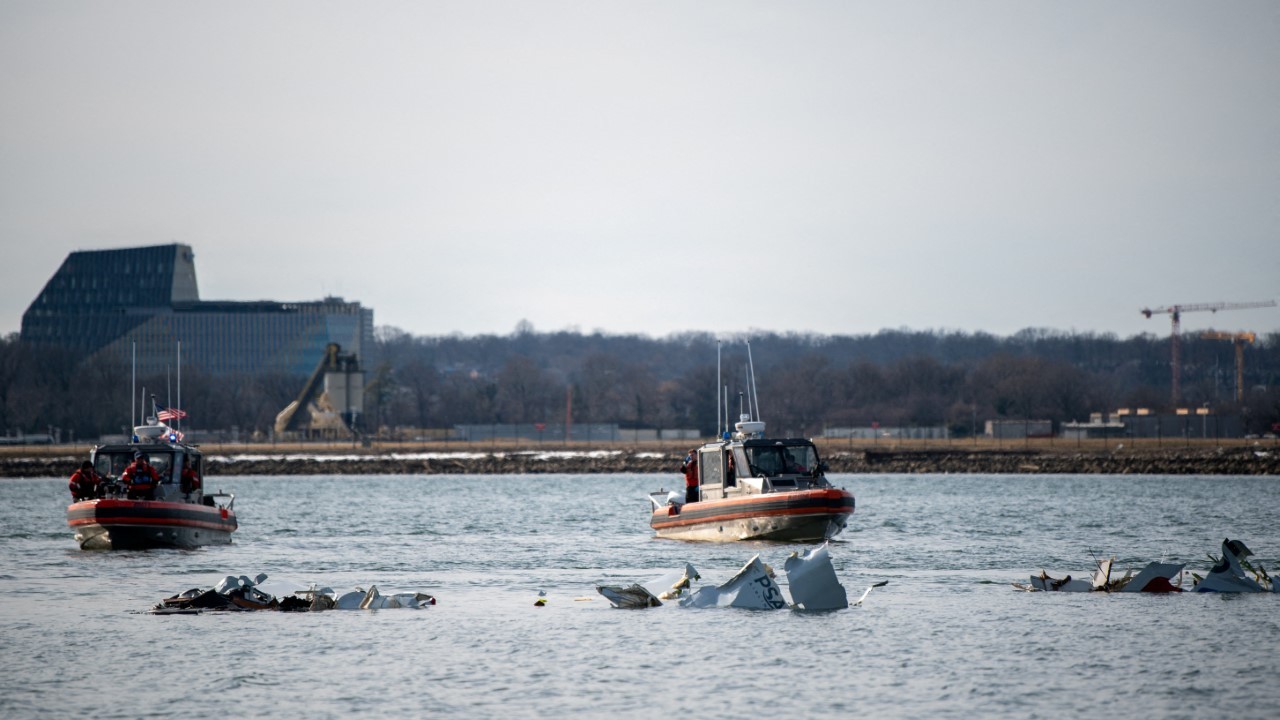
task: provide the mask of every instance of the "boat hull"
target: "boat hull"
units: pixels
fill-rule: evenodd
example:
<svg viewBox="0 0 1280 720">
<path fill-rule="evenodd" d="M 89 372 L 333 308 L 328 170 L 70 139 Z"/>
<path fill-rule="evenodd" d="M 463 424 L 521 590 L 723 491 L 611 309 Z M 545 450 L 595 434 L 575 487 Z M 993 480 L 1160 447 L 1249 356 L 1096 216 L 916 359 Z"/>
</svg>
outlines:
<svg viewBox="0 0 1280 720">
<path fill-rule="evenodd" d="M 169 548 L 192 548 L 206 545 L 229 544 L 238 525 L 235 513 L 229 509 L 188 503 L 138 500 L 100 499 L 74 503 L 67 508 L 67 521 L 82 549 L 94 550 Z"/>
<path fill-rule="evenodd" d="M 823 489 L 762 494 L 730 499 L 703 501 L 655 508 L 651 517 L 651 526 L 660 538 L 723 542 L 753 540 L 800 542 L 817 542 L 830 539 L 843 530 L 855 507 L 854 496 L 845 490 L 829 488 Z"/>
</svg>

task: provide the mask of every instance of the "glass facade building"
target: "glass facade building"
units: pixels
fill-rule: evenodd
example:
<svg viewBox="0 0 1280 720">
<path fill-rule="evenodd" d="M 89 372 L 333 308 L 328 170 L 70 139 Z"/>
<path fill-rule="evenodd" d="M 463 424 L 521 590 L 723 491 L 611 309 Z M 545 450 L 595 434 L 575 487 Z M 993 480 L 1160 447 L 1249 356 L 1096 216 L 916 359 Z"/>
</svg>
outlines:
<svg viewBox="0 0 1280 720">
<path fill-rule="evenodd" d="M 21 338 L 25 342 L 63 347 L 87 358 L 103 354 L 128 366 L 136 349 L 138 374 L 162 374 L 175 366 L 180 342 L 183 368 L 193 368 L 213 375 L 279 373 L 307 376 L 317 367 L 329 343 L 338 343 L 345 352 L 355 353 L 365 368 L 374 366 L 373 310 L 335 296 L 312 302 L 239 301 L 200 301 L 192 249 L 184 243 L 137 248 L 72 252 L 23 315 Z"/>
</svg>

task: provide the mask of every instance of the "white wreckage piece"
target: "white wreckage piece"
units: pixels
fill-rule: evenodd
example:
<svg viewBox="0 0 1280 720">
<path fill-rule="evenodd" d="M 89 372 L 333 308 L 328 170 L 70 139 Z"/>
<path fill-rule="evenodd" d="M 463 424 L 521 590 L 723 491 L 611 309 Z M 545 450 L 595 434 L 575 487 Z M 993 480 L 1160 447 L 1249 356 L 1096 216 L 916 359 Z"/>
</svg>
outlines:
<svg viewBox="0 0 1280 720">
<path fill-rule="evenodd" d="M 772 571 L 756 555 L 729 580 L 718 586 L 704 586 L 679 600 L 681 607 L 705 608 L 710 607 L 733 607 L 749 609 L 773 610 L 786 608 L 788 604 L 779 587 L 773 580 Z"/>
<path fill-rule="evenodd" d="M 683 572 L 666 575 L 646 583 L 627 586 L 597 586 L 597 590 L 616 608 L 644 608 L 661 606 L 663 600 L 678 599 L 680 606 L 693 608 L 720 607 L 773 610 L 791 607 L 802 610 L 834 610 L 849 607 L 845 589 L 839 582 L 831 563 L 829 548 L 825 544 L 801 556 L 795 553 L 788 557 L 784 565 L 791 596 L 789 603 L 781 587 L 774 580 L 774 571 L 756 555 L 729 580 L 719 585 L 691 589 L 692 581 L 701 579 L 692 565 L 687 564 Z"/>
<path fill-rule="evenodd" d="M 260 574 L 251 580 L 246 576 L 227 576 L 212 589 L 205 591 L 195 588 L 163 600 L 151 609 L 151 614 L 197 614 L 206 611 L 272 610 L 285 611 L 320 611 L 334 609 L 358 609 L 362 610 L 425 607 L 436 604 L 435 597 L 423 592 L 405 592 L 383 595 L 375 585 L 366 590 L 358 588 L 340 595 L 330 587 L 305 586 L 287 581 L 268 581 L 266 574 Z"/>
<path fill-rule="evenodd" d="M 1110 578 L 1114 557 L 1100 563 L 1091 581 L 1074 579 L 1069 575 L 1061 579 L 1053 578 L 1043 571 L 1037 576 L 1032 576 L 1028 584 L 1014 583 L 1015 588 L 1030 591 L 1089 592 L 1182 592 L 1181 573 L 1186 565 L 1152 562 L 1134 576 L 1131 571 L 1115 581 Z M 1223 539 L 1221 557 L 1209 556 L 1214 565 L 1204 578 L 1193 572 L 1193 592 L 1250 593 L 1272 592 L 1280 594 L 1280 585 L 1271 578 L 1260 563 L 1255 567 L 1247 560 L 1253 553 L 1241 540 Z"/>
<path fill-rule="evenodd" d="M 407 592 L 382 595 L 375 584 L 366 591 L 357 588 L 336 598 L 335 605 L 336 609 L 357 609 L 362 610 L 408 608 L 417 608 L 435 605 L 435 598 L 429 594 L 418 592 Z"/>
<path fill-rule="evenodd" d="M 1260 563 L 1255 569 L 1246 559 L 1254 553 L 1240 540 L 1223 539 L 1222 548 L 1222 558 L 1210 557 L 1214 564 L 1207 576 L 1202 578 L 1194 574 L 1194 592 L 1246 593 L 1271 592 L 1280 592 L 1280 585 L 1271 578 Z M 1246 569 L 1252 577 L 1246 575 Z"/>
<path fill-rule="evenodd" d="M 596 586 L 597 592 L 609 600 L 614 608 L 633 609 L 662 606 L 662 600 L 678 599 L 691 585 L 692 581 L 700 579 L 698 572 L 691 564 L 686 563 L 685 569 L 681 572 L 664 575 L 642 584 L 638 583 L 626 587 L 618 586 Z"/>
<path fill-rule="evenodd" d="M 1122 577 L 1112 580 L 1111 575 L 1115 557 L 1100 562 L 1091 579 L 1085 580 L 1068 575 L 1060 579 L 1049 576 L 1043 569 L 1038 575 L 1030 577 L 1030 582 L 1026 584 L 1014 583 L 1014 587 L 1025 591 L 1072 592 L 1140 592 L 1157 593 L 1182 592 L 1180 575 L 1186 565 L 1182 564 L 1151 562 L 1135 575 L 1129 570 Z"/>
<path fill-rule="evenodd" d="M 796 607 L 806 610 L 832 610 L 848 608 L 849 604 L 845 589 L 839 582 L 832 565 L 828 546 L 824 544 L 801 556 L 793 552 L 784 563 L 784 571 L 787 576 L 791 597 Z"/>
</svg>

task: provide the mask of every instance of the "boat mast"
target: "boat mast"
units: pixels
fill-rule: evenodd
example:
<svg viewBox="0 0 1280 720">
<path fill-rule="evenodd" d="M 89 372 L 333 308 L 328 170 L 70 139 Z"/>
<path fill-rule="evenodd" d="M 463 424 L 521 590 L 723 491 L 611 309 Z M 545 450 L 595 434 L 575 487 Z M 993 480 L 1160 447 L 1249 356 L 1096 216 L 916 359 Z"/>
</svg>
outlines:
<svg viewBox="0 0 1280 720">
<path fill-rule="evenodd" d="M 717 418 L 716 419 L 716 433 L 718 439 L 722 432 L 723 422 L 722 424 L 721 411 L 722 407 L 721 402 L 721 341 L 717 340 L 717 377 L 715 389 Z"/>
<path fill-rule="evenodd" d="M 728 416 L 729 412 L 728 401 L 728 388 L 726 383 L 722 388 L 722 399 L 724 411 L 724 425 L 721 434 L 721 438 L 722 438 L 729 433 L 729 420 Z"/>
<path fill-rule="evenodd" d="M 748 365 L 750 385 L 748 399 L 748 411 L 753 414 L 753 420 L 759 421 L 761 417 L 758 405 L 758 393 L 755 380 L 754 367 L 749 340 L 747 340 L 746 345 L 748 357 Z M 752 398 L 754 398 L 754 410 L 752 410 Z"/>
<path fill-rule="evenodd" d="M 139 424 L 136 422 L 137 416 L 137 409 L 135 404 L 137 387 L 136 380 L 136 342 L 131 343 L 132 351 L 132 367 L 131 394 L 130 433 L 132 435 L 132 428 Z"/>
</svg>

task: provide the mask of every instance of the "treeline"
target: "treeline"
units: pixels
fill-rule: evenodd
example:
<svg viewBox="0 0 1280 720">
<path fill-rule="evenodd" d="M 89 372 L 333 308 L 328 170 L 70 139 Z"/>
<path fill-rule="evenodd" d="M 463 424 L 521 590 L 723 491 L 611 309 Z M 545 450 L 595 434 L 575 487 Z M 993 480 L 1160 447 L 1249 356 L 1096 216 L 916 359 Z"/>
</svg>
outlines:
<svg viewBox="0 0 1280 720">
<path fill-rule="evenodd" d="M 1004 338 L 983 333 L 888 330 L 871 335 L 845 336 L 757 332 L 750 335 L 760 407 L 773 432 L 813 436 L 832 426 L 946 426 L 959 437 L 981 429 L 986 419 L 1087 420 L 1090 413 L 1131 406 L 1170 411 L 1170 339 L 1145 334 L 1124 339 L 1112 335 L 1028 330 Z M 746 337 L 720 338 L 720 381 L 717 385 L 717 336 L 704 332 L 657 337 L 562 331 L 543 333 L 522 322 L 511 335 L 421 337 L 386 327 L 378 329 L 376 361 L 367 370 L 365 431 L 392 434 L 468 424 L 517 423 L 617 423 L 626 428 L 693 428 L 710 435 L 716 430 L 716 399 L 727 385 L 734 414 L 747 383 Z M 28 346 L 11 336 L 0 341 L 0 425 L 9 434 L 60 429 L 65 440 L 120 432 L 128 426 L 129 370 L 97 358 L 84 359 L 56 349 Z M 1245 402 L 1235 403 L 1235 352 L 1231 343 L 1187 336 L 1182 341 L 1182 407 L 1212 406 L 1215 412 L 1242 414 L 1248 432 L 1266 433 L 1280 418 L 1280 334 L 1273 333 L 1245 347 Z M 182 394 L 195 428 L 238 429 L 242 437 L 267 437 L 275 417 L 300 391 L 304 378 L 281 375 L 215 378 L 184 368 Z M 174 400 L 174 378 L 151 377 L 138 380 L 165 405 Z"/>
</svg>

